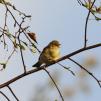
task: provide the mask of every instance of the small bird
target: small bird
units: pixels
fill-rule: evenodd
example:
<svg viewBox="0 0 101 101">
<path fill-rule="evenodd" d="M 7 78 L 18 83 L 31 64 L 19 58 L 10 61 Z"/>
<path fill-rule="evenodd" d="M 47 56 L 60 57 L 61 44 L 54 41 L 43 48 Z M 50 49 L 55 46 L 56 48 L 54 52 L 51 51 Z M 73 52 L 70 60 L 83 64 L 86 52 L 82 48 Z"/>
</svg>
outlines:
<svg viewBox="0 0 101 101">
<path fill-rule="evenodd" d="M 48 64 L 54 61 L 55 61 L 60 58 L 60 45 L 59 41 L 55 40 L 54 40 L 48 44 L 43 50 L 39 57 L 38 62 L 31 67 L 39 67 L 43 64 L 47 65 Z"/>
</svg>

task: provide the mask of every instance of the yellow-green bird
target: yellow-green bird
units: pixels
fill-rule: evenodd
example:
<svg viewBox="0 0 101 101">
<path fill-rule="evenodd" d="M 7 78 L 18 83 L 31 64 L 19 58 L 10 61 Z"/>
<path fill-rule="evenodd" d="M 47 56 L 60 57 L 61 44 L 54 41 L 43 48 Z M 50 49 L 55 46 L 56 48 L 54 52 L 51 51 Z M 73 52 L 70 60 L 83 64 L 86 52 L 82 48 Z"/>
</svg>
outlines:
<svg viewBox="0 0 101 101">
<path fill-rule="evenodd" d="M 54 40 L 51 42 L 45 47 L 40 55 L 37 63 L 32 66 L 35 67 L 39 67 L 43 64 L 47 65 L 48 64 L 54 61 L 55 61 L 60 58 L 60 45 L 59 41 L 55 40 Z"/>
</svg>

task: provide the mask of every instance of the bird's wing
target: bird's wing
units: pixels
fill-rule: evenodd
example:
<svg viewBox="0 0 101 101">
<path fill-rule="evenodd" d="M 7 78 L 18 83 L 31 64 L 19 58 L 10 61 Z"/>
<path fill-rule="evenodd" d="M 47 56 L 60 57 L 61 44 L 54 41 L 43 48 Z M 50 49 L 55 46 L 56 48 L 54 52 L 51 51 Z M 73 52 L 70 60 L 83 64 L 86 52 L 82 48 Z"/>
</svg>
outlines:
<svg viewBox="0 0 101 101">
<path fill-rule="evenodd" d="M 39 60 L 43 60 L 41 59 L 46 60 L 52 60 L 52 58 L 50 52 L 50 47 L 48 46 L 46 47 L 45 47 L 40 55 Z"/>
</svg>

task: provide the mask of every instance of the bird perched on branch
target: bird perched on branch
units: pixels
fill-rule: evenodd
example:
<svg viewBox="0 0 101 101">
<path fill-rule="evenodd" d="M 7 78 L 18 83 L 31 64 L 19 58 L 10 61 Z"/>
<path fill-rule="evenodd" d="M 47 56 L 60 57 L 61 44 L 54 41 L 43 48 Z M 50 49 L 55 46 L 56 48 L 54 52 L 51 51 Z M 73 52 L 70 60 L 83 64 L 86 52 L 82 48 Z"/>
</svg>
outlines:
<svg viewBox="0 0 101 101">
<path fill-rule="evenodd" d="M 32 66 L 35 67 L 39 67 L 43 64 L 47 65 L 48 64 L 54 61 L 55 61 L 60 58 L 60 43 L 56 40 L 54 40 L 51 42 L 45 47 L 40 55 L 37 63 Z"/>
</svg>

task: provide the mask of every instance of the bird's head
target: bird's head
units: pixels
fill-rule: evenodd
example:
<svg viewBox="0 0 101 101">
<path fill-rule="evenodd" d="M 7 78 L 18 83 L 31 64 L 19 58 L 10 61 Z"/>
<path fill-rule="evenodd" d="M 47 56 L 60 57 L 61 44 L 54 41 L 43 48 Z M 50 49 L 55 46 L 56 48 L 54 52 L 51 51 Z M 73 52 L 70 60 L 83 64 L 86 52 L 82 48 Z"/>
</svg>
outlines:
<svg viewBox="0 0 101 101">
<path fill-rule="evenodd" d="M 59 41 L 55 40 L 52 41 L 48 44 L 53 45 L 59 47 L 61 44 L 60 45 Z"/>
</svg>

